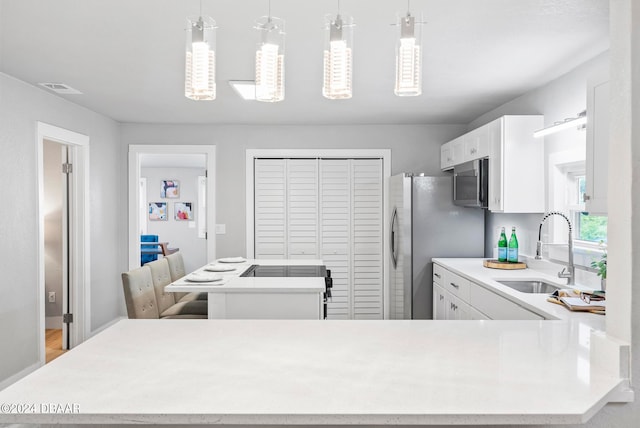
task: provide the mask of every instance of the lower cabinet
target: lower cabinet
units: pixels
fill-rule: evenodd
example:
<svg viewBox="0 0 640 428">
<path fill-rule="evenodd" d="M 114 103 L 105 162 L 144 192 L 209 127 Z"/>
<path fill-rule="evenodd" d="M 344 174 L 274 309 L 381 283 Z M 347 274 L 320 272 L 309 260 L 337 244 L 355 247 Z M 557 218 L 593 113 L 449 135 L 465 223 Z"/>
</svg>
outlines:
<svg viewBox="0 0 640 428">
<path fill-rule="evenodd" d="M 435 320 L 543 320 L 543 317 L 522 307 L 516 303 L 504 298 L 480 285 L 466 279 L 434 263 L 433 288 L 433 312 Z"/>
</svg>

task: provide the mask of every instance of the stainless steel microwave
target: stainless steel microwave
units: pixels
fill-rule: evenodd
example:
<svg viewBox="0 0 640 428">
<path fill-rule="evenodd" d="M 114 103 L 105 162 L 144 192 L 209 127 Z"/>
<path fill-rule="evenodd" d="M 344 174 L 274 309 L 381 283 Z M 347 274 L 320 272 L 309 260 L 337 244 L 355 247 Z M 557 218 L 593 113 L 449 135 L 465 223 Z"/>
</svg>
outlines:
<svg viewBox="0 0 640 428">
<path fill-rule="evenodd" d="M 485 158 L 454 166 L 453 193 L 453 198 L 454 204 L 467 207 L 471 207 L 488 208 L 488 183 L 489 175 L 488 171 L 489 165 L 489 161 Z"/>
</svg>

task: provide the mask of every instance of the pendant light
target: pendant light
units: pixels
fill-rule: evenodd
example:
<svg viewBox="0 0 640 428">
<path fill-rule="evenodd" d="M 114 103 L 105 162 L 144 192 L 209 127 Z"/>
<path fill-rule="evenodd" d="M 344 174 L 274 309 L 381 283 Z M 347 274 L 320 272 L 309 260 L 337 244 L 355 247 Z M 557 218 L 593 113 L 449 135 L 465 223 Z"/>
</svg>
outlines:
<svg viewBox="0 0 640 428">
<path fill-rule="evenodd" d="M 195 100 L 214 100 L 216 97 L 215 62 L 216 22 L 210 17 L 202 15 L 202 6 L 200 2 L 200 16 L 197 18 L 187 18 L 188 26 L 186 32 L 185 93 L 185 97 Z"/>
<path fill-rule="evenodd" d="M 352 97 L 352 59 L 353 29 L 354 25 L 352 16 L 340 14 L 340 5 L 338 1 L 338 12 L 336 16 L 326 15 L 325 20 L 324 72 L 323 96 L 329 99 L 348 99 Z"/>
<path fill-rule="evenodd" d="M 255 60 L 255 100 L 265 102 L 276 102 L 284 100 L 284 43 L 285 39 L 284 20 L 271 16 L 271 4 L 269 0 L 269 15 L 257 20 L 255 28 L 258 32 L 259 36 Z"/>
<path fill-rule="evenodd" d="M 396 44 L 396 79 L 394 92 L 398 96 L 419 96 L 422 92 L 422 47 L 421 32 L 422 22 L 418 21 L 409 13 L 409 2 L 408 0 L 406 16 L 399 15 L 397 20 L 398 34 L 398 38 Z"/>
</svg>

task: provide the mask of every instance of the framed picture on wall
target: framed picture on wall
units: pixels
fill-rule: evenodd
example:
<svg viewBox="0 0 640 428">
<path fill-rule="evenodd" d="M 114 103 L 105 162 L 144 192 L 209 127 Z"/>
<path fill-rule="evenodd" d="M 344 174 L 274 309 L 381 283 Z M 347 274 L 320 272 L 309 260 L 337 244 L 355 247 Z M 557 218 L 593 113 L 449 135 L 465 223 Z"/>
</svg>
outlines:
<svg viewBox="0 0 640 428">
<path fill-rule="evenodd" d="M 193 204 L 192 202 L 176 202 L 174 205 L 174 216 L 175 220 L 181 221 L 186 220 L 193 220 L 194 216 L 192 208 Z"/>
<path fill-rule="evenodd" d="M 148 209 L 148 216 L 150 221 L 165 221 L 168 219 L 167 214 L 167 202 L 153 202 L 148 204 L 149 208 Z"/>
<path fill-rule="evenodd" d="M 160 198 L 179 198 L 179 180 L 162 180 L 161 185 L 161 191 Z"/>
</svg>

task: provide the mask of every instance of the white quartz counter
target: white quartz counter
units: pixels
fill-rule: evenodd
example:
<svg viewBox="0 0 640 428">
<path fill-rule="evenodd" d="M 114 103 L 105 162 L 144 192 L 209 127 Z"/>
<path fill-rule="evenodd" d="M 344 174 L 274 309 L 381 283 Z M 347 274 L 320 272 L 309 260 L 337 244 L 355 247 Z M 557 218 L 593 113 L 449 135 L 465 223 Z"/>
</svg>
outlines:
<svg viewBox="0 0 640 428">
<path fill-rule="evenodd" d="M 557 424 L 585 422 L 624 387 L 624 381 L 595 365 L 590 355 L 589 335 L 578 334 L 581 323 L 572 319 L 561 321 L 339 321 L 161 320 L 123 320 L 16 383 L 0 392 L 0 423 L 157 423 L 318 425 L 327 424 L 379 425 L 444 424 Z"/>
<path fill-rule="evenodd" d="M 548 320 L 576 320 L 590 327 L 601 331 L 605 331 L 605 316 L 596 314 L 577 312 L 572 312 L 563 306 L 546 301 L 549 294 L 533 294 L 520 292 L 497 282 L 496 280 L 527 279 L 542 279 L 547 282 L 556 284 L 562 288 L 567 288 L 566 281 L 529 268 L 520 270 L 506 270 L 485 268 L 482 263 L 484 259 L 478 258 L 436 258 L 432 261 L 453 272 L 470 280 L 542 316 Z"/>
<path fill-rule="evenodd" d="M 256 292 L 265 293 L 320 293 L 325 291 L 325 282 L 324 277 L 239 277 L 246 269 L 255 264 L 267 266 L 272 265 L 287 265 L 291 266 L 300 265 L 323 265 L 322 260 L 314 259 L 249 259 L 244 263 L 231 263 L 227 265 L 236 269 L 228 272 L 206 272 L 202 266 L 196 273 L 219 274 L 223 279 L 219 281 L 203 283 L 191 282 L 186 279 L 188 275 L 174 282 L 165 288 L 168 292 L 196 292 L 219 293 L 252 293 Z"/>
</svg>

